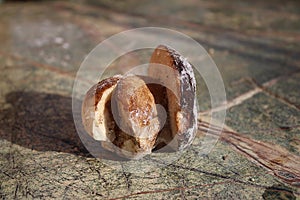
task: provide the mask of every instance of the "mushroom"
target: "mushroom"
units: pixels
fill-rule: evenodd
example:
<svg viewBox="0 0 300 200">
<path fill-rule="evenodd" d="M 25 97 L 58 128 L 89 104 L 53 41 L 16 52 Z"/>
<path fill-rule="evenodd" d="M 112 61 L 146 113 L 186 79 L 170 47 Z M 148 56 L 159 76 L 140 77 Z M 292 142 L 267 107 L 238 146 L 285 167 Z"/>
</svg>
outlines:
<svg viewBox="0 0 300 200">
<path fill-rule="evenodd" d="M 119 137 L 116 142 L 120 148 L 133 153 L 135 157 L 139 157 L 151 153 L 157 136 L 160 129 L 160 123 L 158 119 L 157 111 L 155 101 L 153 95 L 144 81 L 141 77 L 133 75 L 127 75 L 122 78 L 119 82 L 113 94 L 113 101 L 115 101 L 116 109 L 112 109 L 118 126 L 121 130 L 121 134 L 119 134 Z M 124 134 L 131 136 L 124 141 L 119 138 L 125 138 Z"/>
<path fill-rule="evenodd" d="M 103 80 L 91 87 L 86 94 L 82 106 L 82 119 L 84 127 L 87 132 L 91 136 L 96 140 L 101 141 L 113 141 L 115 138 L 115 123 L 112 116 L 111 111 L 111 99 L 112 91 L 114 90 L 122 76 L 118 75 L 111 77 Z"/>
<path fill-rule="evenodd" d="M 101 141 L 101 146 L 106 149 L 116 153 L 120 156 L 133 159 L 138 159 L 166 145 L 170 145 L 174 150 L 182 150 L 190 145 L 194 137 L 196 129 L 196 101 L 195 90 L 196 84 L 192 66 L 174 50 L 168 47 L 161 45 L 157 47 L 152 55 L 148 71 L 149 77 L 138 76 L 134 75 L 117 75 L 103 80 L 96 84 L 87 92 L 82 105 L 82 121 L 87 132 L 96 140 Z M 161 108 L 165 108 L 166 116 L 162 115 Z"/>
<path fill-rule="evenodd" d="M 192 66 L 189 62 L 173 49 L 164 45 L 160 45 L 154 51 L 150 60 L 149 73 L 149 77 L 154 77 L 160 81 L 162 85 L 166 87 L 166 97 L 167 101 L 164 106 L 166 107 L 168 115 L 168 122 L 162 131 L 161 137 L 159 136 L 160 140 L 166 143 L 172 142 L 169 144 L 176 150 L 183 150 L 191 144 L 196 132 L 197 123 L 196 90 L 196 82 Z M 167 132 L 171 132 L 171 138 L 169 133 Z"/>
<path fill-rule="evenodd" d="M 129 158 L 137 159 L 151 153 L 160 129 L 160 123 L 158 119 L 155 101 L 151 92 L 142 78 L 133 75 L 123 76 L 118 75 L 110 78 L 105 79 L 94 86 L 88 91 L 83 103 L 82 110 L 82 118 L 84 126 L 88 133 L 96 140 L 102 141 L 101 144 L 103 148 L 117 153 L 118 155 Z"/>
</svg>

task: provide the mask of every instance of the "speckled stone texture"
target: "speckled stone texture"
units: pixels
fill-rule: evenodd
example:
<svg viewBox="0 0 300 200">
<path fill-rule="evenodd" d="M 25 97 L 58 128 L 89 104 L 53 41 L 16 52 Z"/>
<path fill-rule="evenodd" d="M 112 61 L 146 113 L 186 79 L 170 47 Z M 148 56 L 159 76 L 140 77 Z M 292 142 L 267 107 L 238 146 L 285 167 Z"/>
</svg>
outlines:
<svg viewBox="0 0 300 200">
<path fill-rule="evenodd" d="M 286 155 L 300 156 L 300 36 L 300 3 L 296 1 L 234 1 L 176 0 L 171 2 L 165 1 L 141 1 L 77 0 L 73 1 L 0 1 L 0 174 L 0 199 L 200 199 L 300 199 L 300 184 L 290 183 L 289 179 L 296 180 L 299 176 L 300 166 L 294 166 L 297 160 L 289 161 Z M 182 154 L 180 158 L 169 165 L 142 173 L 130 173 L 126 170 L 115 170 L 99 159 L 93 158 L 85 148 L 78 137 L 72 116 L 72 88 L 76 73 L 85 56 L 101 41 L 118 32 L 142 26 L 156 26 L 174 29 L 189 35 L 205 47 L 217 65 L 224 80 L 228 103 L 226 125 L 237 133 L 239 138 L 247 138 L 248 144 L 258 141 L 262 148 L 266 144 L 274 144 L 274 148 L 281 146 L 282 160 L 276 160 L 278 165 L 288 167 L 293 165 L 291 173 L 277 176 L 272 167 L 263 166 L 259 154 L 253 154 L 251 149 L 245 153 L 235 142 L 225 135 L 219 139 L 210 153 L 206 155 L 198 154 L 201 150 L 200 134 L 191 148 Z M 149 60 L 147 52 L 135 52 L 113 62 L 109 70 L 115 72 L 116 66 L 124 65 L 124 69 Z M 210 108 L 210 97 L 204 83 L 198 83 L 198 97 L 201 103 L 199 113 L 205 115 Z"/>
</svg>

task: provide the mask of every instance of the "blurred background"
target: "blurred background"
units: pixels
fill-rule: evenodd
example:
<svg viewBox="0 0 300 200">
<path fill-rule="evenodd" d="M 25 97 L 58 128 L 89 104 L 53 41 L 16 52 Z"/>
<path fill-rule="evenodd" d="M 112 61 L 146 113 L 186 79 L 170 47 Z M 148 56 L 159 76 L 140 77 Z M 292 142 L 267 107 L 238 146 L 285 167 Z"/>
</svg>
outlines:
<svg viewBox="0 0 300 200">
<path fill-rule="evenodd" d="M 71 99 L 73 84 L 78 68 L 88 53 L 99 43 L 114 34 L 133 28 L 154 26 L 173 29 L 188 35 L 200 43 L 210 55 L 220 70 L 225 86 L 229 107 L 227 111 L 226 124 L 246 137 L 263 142 L 279 145 L 288 153 L 300 156 L 300 140 L 299 135 L 300 111 L 300 1 L 294 0 L 281 1 L 237 0 L 175 0 L 171 1 L 121 0 L 19 1 L 0 0 L 0 189 L 0 198 L 55 198 L 64 196 L 75 199 L 84 197 L 109 199 L 134 194 L 132 198 L 154 198 L 158 199 L 175 198 L 187 199 L 199 196 L 218 199 L 274 199 L 272 195 L 289 195 L 288 199 L 299 198 L 299 188 L 283 181 L 234 151 L 230 145 L 223 141 L 217 144 L 214 151 L 207 157 L 199 159 L 197 147 L 182 158 L 180 166 L 193 167 L 193 170 L 171 167 L 140 176 L 113 171 L 89 155 L 78 138 L 72 117 Z M 111 67 L 123 65 L 124 68 L 142 63 L 150 58 L 148 52 L 135 52 L 114 61 Z M 204 113 L 210 109 L 210 98 L 204 83 L 199 83 L 198 94 L 201 101 L 200 111 Z M 161 192 L 150 192 L 140 196 L 144 191 L 165 190 Z M 285 174 L 288 180 L 290 174 Z"/>
<path fill-rule="evenodd" d="M 125 1 L 93 0 L 75 0 L 73 1 L 2 1 L 0 27 L 1 54 L 9 55 L 36 62 L 45 65 L 52 69 L 71 76 L 75 74 L 84 58 L 97 44 L 115 33 L 134 28 L 148 26 L 155 26 L 173 29 L 188 35 L 200 43 L 210 54 L 222 73 L 226 86 L 228 98 L 231 99 L 246 91 L 252 86 L 245 82 L 238 84 L 240 79 L 246 77 L 254 78 L 258 83 L 263 83 L 280 75 L 288 74 L 299 67 L 299 52 L 300 6 L 298 1 L 255 1 L 241 1 L 237 0 L 223 1 L 190 0 L 182 1 L 143 1 L 129 0 Z M 114 64 L 129 65 L 134 65 L 139 62 L 139 57 L 129 56 Z"/>
</svg>

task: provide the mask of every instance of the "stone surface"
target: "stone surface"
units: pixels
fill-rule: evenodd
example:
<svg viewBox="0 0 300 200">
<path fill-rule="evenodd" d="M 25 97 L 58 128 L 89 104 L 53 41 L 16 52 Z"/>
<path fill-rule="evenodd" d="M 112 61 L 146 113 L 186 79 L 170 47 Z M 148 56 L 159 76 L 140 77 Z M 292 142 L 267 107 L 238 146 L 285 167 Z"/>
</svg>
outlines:
<svg viewBox="0 0 300 200">
<path fill-rule="evenodd" d="M 192 146 L 177 159 L 167 165 L 157 158 L 159 154 L 154 154 L 149 160 L 137 161 L 130 164 L 120 161 L 112 161 L 119 169 L 107 165 L 107 161 L 94 158 L 85 148 L 77 134 L 72 116 L 72 89 L 77 70 L 85 57 L 99 42 L 120 31 L 143 26 L 157 26 L 170 28 L 183 32 L 198 41 L 208 51 L 220 70 L 225 85 L 228 102 L 226 125 L 237 132 L 239 138 L 246 138 L 249 145 L 258 141 L 260 145 L 273 144 L 282 147 L 282 156 L 289 155 L 300 156 L 300 90 L 300 39 L 299 35 L 300 5 L 297 1 L 278 2 L 238 1 L 198 1 L 192 0 L 167 2 L 163 1 L 111 1 L 78 0 L 74 1 L 10 1 L 0 2 L 0 147 L 0 199 L 48 199 L 52 198 L 67 199 L 272 199 L 281 197 L 287 199 L 300 199 L 299 185 L 292 184 L 276 174 L 273 168 L 267 168 L 260 164 L 259 159 L 250 153 L 244 154 L 242 148 L 229 139 L 233 136 L 224 132 L 209 154 L 202 154 L 205 143 L 200 131 Z M 142 51 L 125 55 L 113 62 L 104 76 L 123 72 L 133 66 L 147 62 L 150 51 Z M 210 97 L 205 84 L 199 82 L 200 115 L 210 109 Z M 160 166 L 141 173 L 133 172 L 154 163 Z M 292 171 L 297 178 L 300 167 L 295 167 Z M 175 153 L 162 153 L 167 158 L 172 158 Z M 120 65 L 124 66 L 121 71 L 116 68 Z M 207 142 L 213 142 L 212 138 L 207 137 Z M 282 162 L 283 167 L 291 164 Z M 87 73 L 85 81 L 91 78 Z"/>
</svg>

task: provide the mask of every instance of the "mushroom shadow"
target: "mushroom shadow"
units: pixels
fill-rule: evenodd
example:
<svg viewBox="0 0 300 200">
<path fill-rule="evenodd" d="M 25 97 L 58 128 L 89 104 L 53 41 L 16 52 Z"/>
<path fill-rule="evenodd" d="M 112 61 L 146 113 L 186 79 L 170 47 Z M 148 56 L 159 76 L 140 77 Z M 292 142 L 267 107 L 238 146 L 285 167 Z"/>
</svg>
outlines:
<svg viewBox="0 0 300 200">
<path fill-rule="evenodd" d="M 26 92 L 20 91 L 18 92 L 13 92 L 6 95 L 6 102 L 10 104 L 9 108 L 4 109 L 0 111 L 0 128 L 1 126 L 0 138 L 7 140 L 13 143 L 24 147 L 30 149 L 38 151 L 53 151 L 69 153 L 89 157 L 91 156 L 82 143 L 76 131 L 72 115 L 72 98 L 63 96 L 56 94 L 52 94 L 33 92 Z"/>
</svg>

